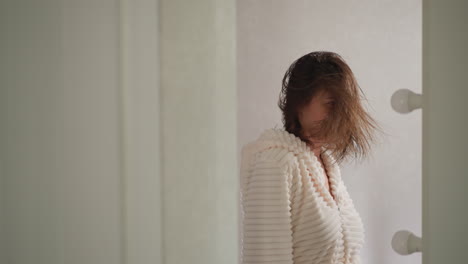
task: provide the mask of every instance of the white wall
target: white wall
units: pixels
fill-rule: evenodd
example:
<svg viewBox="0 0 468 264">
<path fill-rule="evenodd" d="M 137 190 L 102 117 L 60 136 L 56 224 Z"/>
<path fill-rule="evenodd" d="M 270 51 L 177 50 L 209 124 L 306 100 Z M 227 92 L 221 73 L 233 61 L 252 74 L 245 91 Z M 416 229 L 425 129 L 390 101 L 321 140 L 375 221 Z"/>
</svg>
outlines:
<svg viewBox="0 0 468 264">
<path fill-rule="evenodd" d="M 2 70 L 2 106 L 4 110 L 2 136 L 2 159 L 4 166 L 2 198 L 3 202 L 3 235 L 4 249 L 2 263 L 119 263 L 121 247 L 119 175 L 119 148 L 117 131 L 118 83 L 117 74 L 118 68 L 116 39 L 118 31 L 115 13 L 117 6 L 115 1 L 102 1 L 92 7 L 90 2 L 74 7 L 75 2 L 62 7 L 63 1 L 36 2 L 32 1 L 10 1 L 4 11 L 6 48 L 2 47 L 8 62 Z"/>
<path fill-rule="evenodd" d="M 49 0 L 44 1 L 14 0 L 1 2 L 0 24 L 2 37 L 1 45 L 0 88 L 1 125 L 0 145 L 1 181 L 0 263 L 16 264 L 78 264 L 159 263 L 161 254 L 159 147 L 159 94 L 157 44 L 157 1 L 145 1 L 90 0 L 84 1 Z"/>
<path fill-rule="evenodd" d="M 409 115 L 400 115 L 390 108 L 390 98 L 395 90 L 405 87 L 421 94 L 421 48 L 422 30 L 421 20 L 422 4 L 420 0 L 378 1 L 322 1 L 240 0 L 238 4 L 237 36 L 238 50 L 238 132 L 239 136 L 238 155 L 241 146 L 257 137 L 262 130 L 276 126 L 281 127 L 281 113 L 277 105 L 282 78 L 287 68 L 294 60 L 307 53 L 317 50 L 327 50 L 336 52 L 343 56 L 354 72 L 362 89 L 367 97 L 370 112 L 390 136 L 383 138 L 382 143 L 374 147 L 374 156 L 362 164 L 343 164 L 341 169 L 344 180 L 366 227 L 366 240 L 362 252 L 363 264 L 372 263 L 421 263 L 421 255 L 401 256 L 393 251 L 390 244 L 393 234 L 400 229 L 407 229 L 421 236 L 421 111 L 417 110 Z"/>
</svg>

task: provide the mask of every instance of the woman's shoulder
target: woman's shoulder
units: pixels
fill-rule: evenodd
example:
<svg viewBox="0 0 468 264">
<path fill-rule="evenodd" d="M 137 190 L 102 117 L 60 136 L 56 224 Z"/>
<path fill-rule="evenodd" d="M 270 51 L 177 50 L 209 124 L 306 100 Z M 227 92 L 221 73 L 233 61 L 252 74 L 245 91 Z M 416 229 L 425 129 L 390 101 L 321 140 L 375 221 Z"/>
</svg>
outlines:
<svg viewBox="0 0 468 264">
<path fill-rule="evenodd" d="M 271 146 L 263 147 L 257 142 L 251 142 L 251 143 L 244 145 L 242 149 L 242 158 L 243 162 L 248 162 L 251 164 L 259 163 L 264 164 L 268 164 L 273 167 L 277 167 L 282 169 L 286 169 L 290 167 L 295 162 L 295 157 L 294 153 L 287 149 L 280 147 Z"/>
<path fill-rule="evenodd" d="M 243 163 L 269 163 L 282 168 L 285 168 L 292 165 L 296 165 L 299 156 L 307 155 L 307 147 L 305 143 L 292 134 L 282 129 L 274 128 L 270 128 L 262 131 L 262 132 L 255 140 L 243 145 L 241 153 Z"/>
</svg>

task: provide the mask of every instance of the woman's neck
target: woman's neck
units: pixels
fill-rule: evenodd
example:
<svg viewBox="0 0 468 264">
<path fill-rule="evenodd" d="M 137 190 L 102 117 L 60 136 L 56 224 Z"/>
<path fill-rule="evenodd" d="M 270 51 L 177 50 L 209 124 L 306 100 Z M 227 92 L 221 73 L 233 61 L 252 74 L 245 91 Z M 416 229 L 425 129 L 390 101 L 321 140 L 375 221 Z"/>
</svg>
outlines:
<svg viewBox="0 0 468 264">
<path fill-rule="evenodd" d="M 315 148 L 311 148 L 313 147 L 310 145 L 308 145 L 312 152 L 319 158 L 320 158 L 321 150 L 321 145 L 319 144 L 317 144 Z"/>
</svg>

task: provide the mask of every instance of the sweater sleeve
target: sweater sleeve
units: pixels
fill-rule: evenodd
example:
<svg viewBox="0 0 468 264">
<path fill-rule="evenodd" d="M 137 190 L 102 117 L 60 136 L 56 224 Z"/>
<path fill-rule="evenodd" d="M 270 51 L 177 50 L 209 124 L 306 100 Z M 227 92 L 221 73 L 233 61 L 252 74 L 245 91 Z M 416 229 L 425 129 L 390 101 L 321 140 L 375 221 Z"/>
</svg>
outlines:
<svg viewBox="0 0 468 264">
<path fill-rule="evenodd" d="M 242 218 L 241 241 L 241 264 L 263 263 L 276 264 L 293 264 L 293 253 L 292 234 L 291 215 L 289 174 L 288 165 L 280 166 L 277 161 L 263 159 L 258 161 L 254 161 L 250 166 L 245 165 L 247 161 L 243 158 L 243 179 L 241 185 L 241 198 Z"/>
</svg>

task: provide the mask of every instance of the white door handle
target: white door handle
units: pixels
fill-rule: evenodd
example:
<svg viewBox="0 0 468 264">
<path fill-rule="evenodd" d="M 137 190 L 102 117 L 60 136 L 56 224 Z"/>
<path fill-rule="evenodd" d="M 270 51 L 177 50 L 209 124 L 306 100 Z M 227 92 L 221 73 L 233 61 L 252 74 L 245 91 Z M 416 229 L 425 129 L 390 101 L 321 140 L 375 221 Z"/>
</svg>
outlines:
<svg viewBox="0 0 468 264">
<path fill-rule="evenodd" d="M 411 232 L 406 230 L 400 230 L 394 234 L 391 244 L 392 244 L 392 248 L 398 253 L 402 255 L 407 255 L 411 254 L 415 252 L 421 252 L 422 248 L 422 242 L 421 238 L 415 235 Z"/>
<path fill-rule="evenodd" d="M 422 95 L 420 94 L 415 93 L 408 89 L 400 89 L 393 93 L 393 94 L 391 98 L 391 105 L 393 109 L 397 112 L 402 113 L 408 113 L 414 110 L 422 107 Z"/>
</svg>

